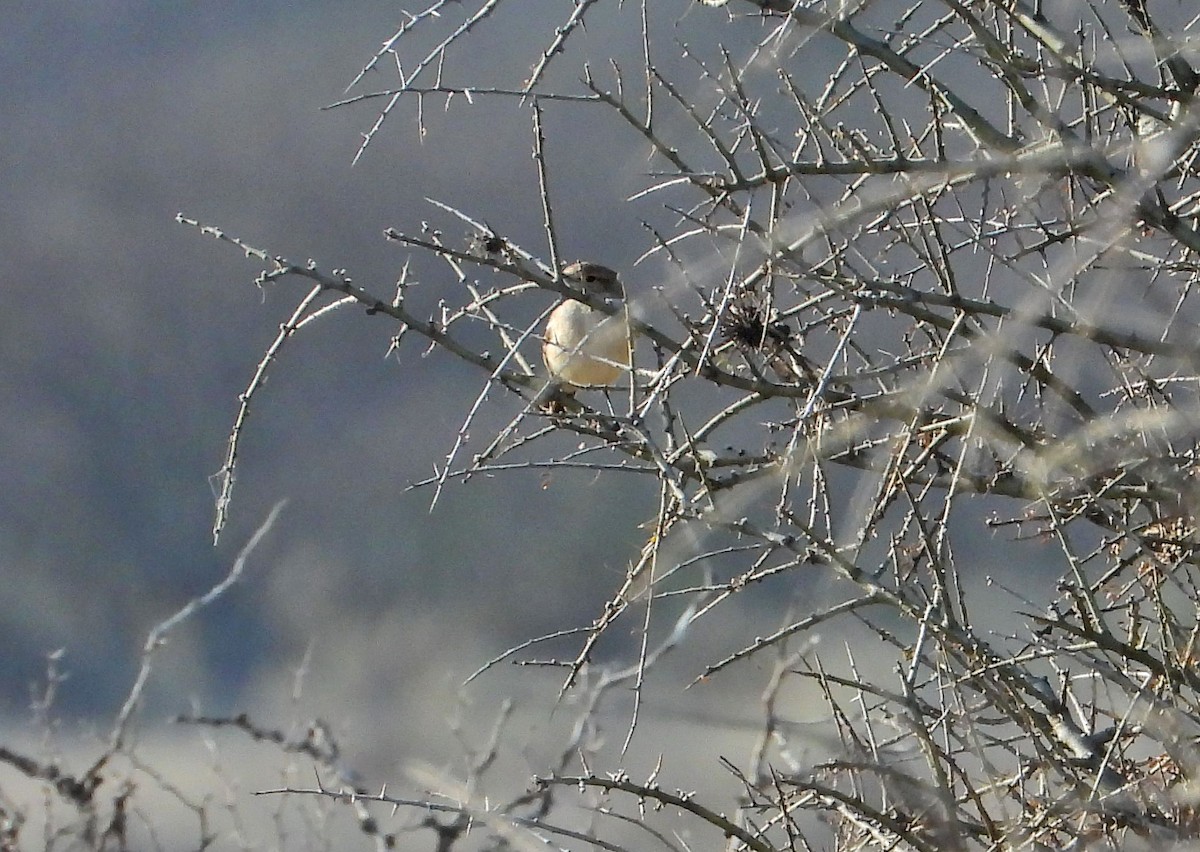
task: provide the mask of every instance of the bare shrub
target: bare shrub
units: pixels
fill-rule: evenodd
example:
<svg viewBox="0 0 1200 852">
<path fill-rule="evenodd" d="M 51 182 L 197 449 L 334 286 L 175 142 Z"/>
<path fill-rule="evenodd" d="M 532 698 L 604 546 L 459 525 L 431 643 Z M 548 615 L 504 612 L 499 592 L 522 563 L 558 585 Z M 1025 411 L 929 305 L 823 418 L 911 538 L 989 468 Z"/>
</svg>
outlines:
<svg viewBox="0 0 1200 852">
<path fill-rule="evenodd" d="M 943 0 L 939 3 L 734 2 L 546 5 L 526 22 L 539 47 L 515 60 L 488 41 L 490 26 L 520 27 L 517 3 L 437 1 L 409 14 L 336 106 L 374 110 L 359 156 L 371 156 L 383 131 L 434 139 L 433 111 L 493 107 L 529 124 L 542 233 L 522 240 L 528 209 L 506 223 L 439 201 L 385 231 L 406 259 L 395 286 L 354 280 L 350 271 L 292 262 L 180 215 L 263 263 L 260 286 L 296 281 L 305 291 L 246 391 L 229 441 L 215 533 L 230 510 L 239 442 L 261 381 L 288 340 L 337 306 L 356 305 L 392 327 L 401 360 L 432 346 L 478 368 L 478 389 L 462 398 L 463 423 L 427 488 L 433 501 L 451 481 L 539 468 L 633 472 L 656 482 L 659 511 L 627 536 L 646 543 L 624 579 L 575 632 L 570 658 L 539 661 L 540 636 L 490 662 L 539 662 L 557 672 L 577 723 L 530 789 L 481 795 L 510 708 L 458 780 L 432 771 L 401 780 L 420 792 L 408 795 L 345 784 L 279 790 L 399 807 L 411 829 L 433 828 L 439 848 L 729 848 L 1032 849 L 1194 843 L 1200 725 L 1196 557 L 1196 190 L 1197 112 L 1192 10 L 1166 0 L 1028 4 L 1020 0 Z M 706 660 L 693 674 L 717 685 L 741 672 L 761 689 L 741 693 L 762 720 L 748 756 L 710 764 L 739 792 L 712 802 L 623 768 L 646 684 L 699 620 L 717 617 L 759 583 L 816 583 L 823 591 L 771 629 L 747 621 L 729 653 Z M 607 299 L 566 275 L 559 221 L 593 202 L 577 176 L 556 172 L 557 152 L 584 145 L 601 126 L 626 145 L 609 153 L 613 184 L 633 186 L 622 208 L 593 215 L 640 222 L 641 241 L 586 260 L 621 267 L 626 299 Z M 544 319 L 530 305 L 547 290 L 628 322 L 636 357 L 610 392 L 557 387 L 538 357 Z M 596 707 L 616 689 L 635 696 L 618 751 L 600 746 Z M 780 706 L 781 691 L 795 685 L 823 702 L 821 731 L 798 728 Z M 1060 573 L 1052 598 L 985 575 L 1003 564 Z M 596 662 L 602 637 L 632 630 L 640 639 L 628 667 Z M 359 823 L 382 846 L 397 842 L 374 815 Z M 820 634 L 842 637 L 846 650 L 815 649 Z M 692 689 L 677 694 L 679 713 L 703 699 Z"/>
</svg>

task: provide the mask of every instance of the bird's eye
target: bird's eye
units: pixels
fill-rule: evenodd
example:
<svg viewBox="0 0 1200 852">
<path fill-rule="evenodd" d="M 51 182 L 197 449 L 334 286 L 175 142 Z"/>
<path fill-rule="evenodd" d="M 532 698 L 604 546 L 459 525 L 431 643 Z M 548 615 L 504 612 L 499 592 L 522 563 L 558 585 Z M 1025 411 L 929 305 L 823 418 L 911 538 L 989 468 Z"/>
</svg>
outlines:
<svg viewBox="0 0 1200 852">
<path fill-rule="evenodd" d="M 598 276 L 594 274 L 589 274 L 585 276 L 585 280 L 589 283 L 594 283 L 598 280 Z"/>
</svg>

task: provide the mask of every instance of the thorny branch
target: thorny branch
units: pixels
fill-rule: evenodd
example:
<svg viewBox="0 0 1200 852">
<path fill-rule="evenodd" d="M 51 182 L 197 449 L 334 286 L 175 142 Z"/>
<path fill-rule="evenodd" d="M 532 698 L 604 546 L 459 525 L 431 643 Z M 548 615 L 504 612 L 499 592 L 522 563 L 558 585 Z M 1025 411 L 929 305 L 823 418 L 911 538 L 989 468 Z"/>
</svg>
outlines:
<svg viewBox="0 0 1200 852">
<path fill-rule="evenodd" d="M 223 472 L 216 531 L 223 523 L 250 398 L 283 342 L 330 301 L 350 303 L 478 369 L 481 384 L 444 467 L 417 488 L 529 468 L 629 473 L 653 483 L 659 508 L 643 527 L 644 547 L 593 621 L 521 643 L 471 676 L 547 643 L 577 642 L 567 657 L 519 662 L 565 669 L 560 700 L 620 681 L 635 691 L 624 757 L 664 649 L 762 583 L 793 595 L 788 617 L 770 630 L 748 625 L 731 649 L 701 665 L 689 697 L 775 652 L 766 725 L 746 773 L 725 764 L 740 785 L 735 808 L 716 808 L 588 766 L 602 750 L 582 733 L 597 722 L 586 708 L 566 754 L 534 795 L 507 801 L 553 809 L 549 788 L 579 788 L 601 823 L 577 837 L 608 849 L 607 830 L 667 806 L 717 830 L 736 848 L 791 849 L 833 841 L 836 848 L 1077 848 L 1094 841 L 1192 842 L 1200 831 L 1195 795 L 1200 708 L 1197 656 L 1200 351 L 1196 344 L 1200 193 L 1195 25 L 1177 5 L 1151 0 L 1041 8 L 1016 0 L 958 0 L 898 7 L 775 0 L 706 0 L 702 5 L 578 3 L 531 53 L 526 77 L 474 79 L 458 48 L 486 44 L 484 22 L 515 12 L 515 3 L 437 1 L 408 16 L 334 107 L 382 104 L 357 156 L 364 156 L 387 118 L 411 101 L 422 136 L 426 103 L 489 99 L 532 111 L 538 213 L 547 249 L 531 250 L 510 237 L 528 222 L 486 224 L 474 212 L 435 202 L 439 224 L 385 231 L 425 281 L 441 281 L 435 306 L 405 278 L 391 300 L 339 270 L 296 264 L 179 216 L 267 265 L 259 284 L 302 278 L 307 291 L 261 363 L 238 411 Z M 581 196 L 547 151 L 590 141 L 546 133 L 554 110 L 574 110 L 625 129 L 630 151 L 610 155 L 615 171 L 651 164 L 620 210 L 644 222 L 647 244 L 612 250 L 640 261 L 622 271 L 629 300 L 619 307 L 575 289 L 559 275 L 562 211 Z M 629 314 L 638 352 L 617 406 L 593 391 L 541 406 L 537 316 L 550 294 Z M 979 551 L 988 546 L 1015 562 L 1061 569 L 1050 601 L 980 585 Z M 826 711 L 822 759 L 778 710 L 777 693 L 790 684 Z M 473 791 L 448 810 L 549 837 L 561 829 L 475 803 Z M 633 668 L 598 666 L 599 642 L 626 627 L 641 638 Z M 481 439 L 468 429 L 484 406 L 511 406 L 505 429 Z M 614 33 L 604 73 L 585 45 L 589 27 Z M 382 90 L 350 92 L 394 58 L 397 80 Z M 847 639 L 847 654 L 814 651 L 821 630 Z M 421 32 L 433 43 L 406 68 L 400 51 Z M 1021 612 L 1022 629 L 989 625 L 996 609 Z M 663 618 L 675 618 L 667 646 L 649 641 Z M 566 430 L 582 442 L 564 454 L 552 438 Z M 614 793 L 638 808 L 634 815 L 611 808 Z M 643 90 L 625 88 L 632 61 Z M 682 580 L 698 564 L 705 580 Z"/>
</svg>

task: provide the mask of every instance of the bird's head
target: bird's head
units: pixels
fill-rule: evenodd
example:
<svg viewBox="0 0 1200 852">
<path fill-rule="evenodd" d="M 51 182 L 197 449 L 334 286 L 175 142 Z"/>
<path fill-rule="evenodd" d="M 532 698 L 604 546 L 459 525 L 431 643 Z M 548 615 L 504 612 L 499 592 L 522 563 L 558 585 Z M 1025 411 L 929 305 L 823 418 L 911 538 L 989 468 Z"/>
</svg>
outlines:
<svg viewBox="0 0 1200 852">
<path fill-rule="evenodd" d="M 623 298 L 622 287 L 617 273 L 613 270 L 602 265 L 588 262 L 577 261 L 563 268 L 562 275 L 574 285 L 591 293 L 608 298 Z"/>
</svg>

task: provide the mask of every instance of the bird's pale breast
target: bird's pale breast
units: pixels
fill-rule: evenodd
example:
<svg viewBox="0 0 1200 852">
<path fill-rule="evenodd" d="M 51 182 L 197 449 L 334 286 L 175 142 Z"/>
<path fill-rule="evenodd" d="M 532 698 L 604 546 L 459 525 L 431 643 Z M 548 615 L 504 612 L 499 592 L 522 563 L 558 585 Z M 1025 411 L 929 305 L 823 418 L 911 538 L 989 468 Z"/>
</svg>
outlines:
<svg viewBox="0 0 1200 852">
<path fill-rule="evenodd" d="M 630 363 L 628 334 L 625 323 L 620 316 L 608 316 L 577 301 L 569 300 L 556 307 L 548 320 L 543 351 L 544 360 L 549 371 L 559 381 L 576 386 L 611 386 L 617 382 Z"/>
</svg>

